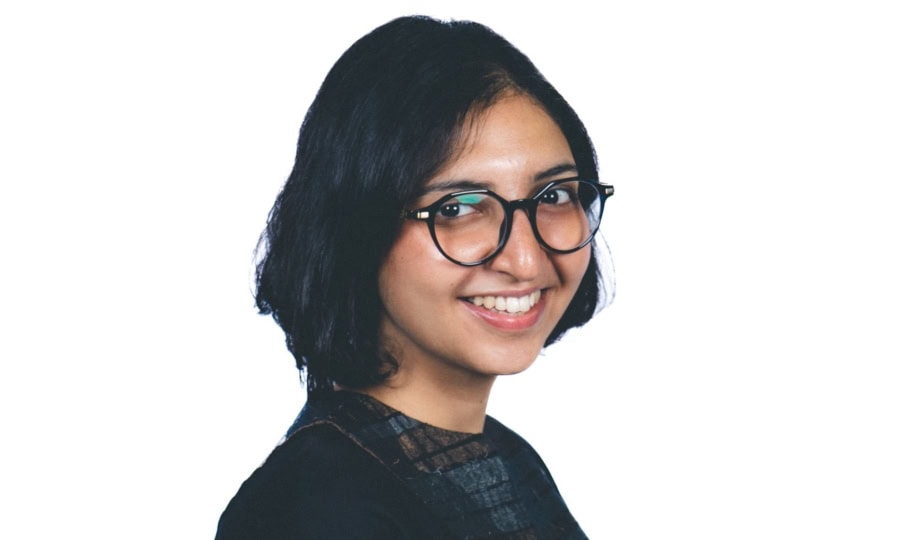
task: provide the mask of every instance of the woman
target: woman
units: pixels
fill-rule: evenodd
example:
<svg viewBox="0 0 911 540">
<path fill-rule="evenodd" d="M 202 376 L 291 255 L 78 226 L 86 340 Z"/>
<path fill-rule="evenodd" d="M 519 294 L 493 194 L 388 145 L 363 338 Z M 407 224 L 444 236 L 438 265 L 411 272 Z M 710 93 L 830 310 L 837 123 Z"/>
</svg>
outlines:
<svg viewBox="0 0 911 540">
<path fill-rule="evenodd" d="M 307 377 L 309 401 L 282 443 L 241 488 L 219 520 L 218 538 L 584 538 L 543 463 L 527 443 L 485 413 L 490 388 L 497 376 L 520 372 L 567 330 L 590 320 L 598 302 L 598 272 L 590 241 L 599 225 L 604 201 L 614 190 L 597 182 L 595 155 L 584 128 L 572 109 L 519 51 L 483 25 L 409 17 L 389 22 L 355 43 L 331 69 L 302 125 L 294 169 L 274 206 L 262 241 L 263 257 L 258 267 L 257 302 L 262 313 L 270 313 L 286 333 L 288 348 Z"/>
</svg>

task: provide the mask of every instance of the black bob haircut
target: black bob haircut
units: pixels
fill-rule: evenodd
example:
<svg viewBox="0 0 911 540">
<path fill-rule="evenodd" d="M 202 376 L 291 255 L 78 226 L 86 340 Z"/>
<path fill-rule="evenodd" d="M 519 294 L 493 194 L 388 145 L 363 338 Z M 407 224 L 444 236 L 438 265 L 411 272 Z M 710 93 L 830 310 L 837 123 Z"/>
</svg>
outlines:
<svg viewBox="0 0 911 540">
<path fill-rule="evenodd" d="M 581 178 L 597 179 L 596 156 L 586 130 L 575 112 L 526 57 L 503 38 L 482 24 L 465 21 L 444 22 L 424 17 L 402 17 L 377 28 L 353 44 L 330 70 L 301 126 L 294 168 L 274 205 L 260 241 L 256 278 L 256 304 L 262 314 L 271 314 L 286 334 L 286 344 L 301 371 L 306 370 L 308 392 L 330 391 L 336 384 L 359 389 L 381 382 L 395 370 L 396 362 L 380 349 L 378 332 L 382 309 L 378 288 L 378 270 L 401 229 L 401 213 L 420 187 L 454 154 L 464 122 L 508 94 L 528 95 L 545 109 L 565 135 Z M 552 344 L 567 330 L 590 320 L 599 301 L 599 278 L 596 257 L 592 256 L 578 291 L 545 344 Z"/>
</svg>

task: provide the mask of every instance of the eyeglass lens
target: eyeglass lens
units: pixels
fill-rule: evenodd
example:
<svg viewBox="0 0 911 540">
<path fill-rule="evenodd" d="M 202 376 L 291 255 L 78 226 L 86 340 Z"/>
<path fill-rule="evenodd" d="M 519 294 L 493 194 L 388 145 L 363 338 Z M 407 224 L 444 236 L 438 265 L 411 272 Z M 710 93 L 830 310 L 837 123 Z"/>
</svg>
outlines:
<svg viewBox="0 0 911 540">
<path fill-rule="evenodd" d="M 449 257 L 464 264 L 478 263 L 498 250 L 505 234 L 506 210 L 500 200 L 487 193 L 466 193 L 454 195 L 440 204 L 433 218 L 433 227 L 438 246 Z M 590 183 L 582 181 L 571 181 L 557 184 L 535 197 L 532 222 L 536 229 L 539 238 L 547 248 L 556 251 L 571 251 L 587 243 L 597 229 L 601 215 L 601 199 L 596 187 Z"/>
</svg>

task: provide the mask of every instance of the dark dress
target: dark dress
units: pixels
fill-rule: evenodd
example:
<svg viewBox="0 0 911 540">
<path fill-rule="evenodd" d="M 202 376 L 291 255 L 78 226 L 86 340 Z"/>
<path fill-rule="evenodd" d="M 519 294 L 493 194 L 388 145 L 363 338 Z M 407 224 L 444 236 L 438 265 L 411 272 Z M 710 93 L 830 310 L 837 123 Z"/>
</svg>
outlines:
<svg viewBox="0 0 911 540">
<path fill-rule="evenodd" d="M 491 417 L 486 418 L 484 433 L 474 434 L 448 431 L 419 422 L 367 396 L 349 392 L 336 392 L 311 398 L 291 428 L 285 440 L 241 487 L 224 512 L 218 524 L 217 539 L 468 539 L 479 538 L 526 539 L 571 539 L 586 538 L 567 508 L 543 462 L 527 442 Z"/>
</svg>

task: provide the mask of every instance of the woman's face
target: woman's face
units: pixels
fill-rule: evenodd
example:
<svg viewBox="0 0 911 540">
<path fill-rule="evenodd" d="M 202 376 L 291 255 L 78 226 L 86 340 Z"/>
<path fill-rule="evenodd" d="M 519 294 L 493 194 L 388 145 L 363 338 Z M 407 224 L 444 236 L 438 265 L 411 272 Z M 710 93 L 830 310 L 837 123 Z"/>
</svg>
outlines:
<svg viewBox="0 0 911 540">
<path fill-rule="evenodd" d="M 453 380 L 452 376 L 467 375 L 485 378 L 524 371 L 535 359 L 574 295 L 589 263 L 592 250 L 588 247 L 571 254 L 551 254 L 537 242 L 525 211 L 516 210 L 508 242 L 497 256 L 480 266 L 464 267 L 447 260 L 437 249 L 424 222 L 407 219 L 379 272 L 379 289 L 384 308 L 380 323 L 381 346 L 398 361 L 400 372 Z M 526 96 L 506 96 L 475 118 L 454 158 L 426 183 L 422 194 L 408 209 L 423 207 L 458 189 L 454 184 L 477 184 L 495 192 L 508 200 L 527 198 L 538 192 L 547 182 L 576 176 L 575 164 L 568 144 L 560 129 L 542 108 Z M 496 309 L 496 303 L 518 305 L 519 313 L 510 313 Z M 493 296 L 494 308 L 476 305 L 476 300 Z"/>
</svg>

